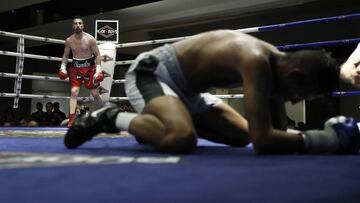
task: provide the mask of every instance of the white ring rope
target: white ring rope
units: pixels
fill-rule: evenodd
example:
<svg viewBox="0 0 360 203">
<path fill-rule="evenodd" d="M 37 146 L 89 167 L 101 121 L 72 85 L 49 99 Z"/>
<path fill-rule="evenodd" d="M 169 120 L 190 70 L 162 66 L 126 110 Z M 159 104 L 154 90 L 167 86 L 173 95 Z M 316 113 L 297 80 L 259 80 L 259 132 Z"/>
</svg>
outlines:
<svg viewBox="0 0 360 203">
<path fill-rule="evenodd" d="M 24 98 L 31 98 L 50 99 L 68 99 L 71 97 L 67 96 L 63 96 L 49 95 L 44 95 L 28 94 L 24 94 L 6 93 L 0 93 L 0 97 L 15 98 L 15 97 Z M 229 99 L 238 98 L 242 98 L 245 96 L 242 94 L 236 94 L 234 95 L 213 95 L 215 96 L 222 99 Z M 128 97 L 110 97 L 110 99 L 109 100 L 114 102 L 123 101 L 127 101 L 128 99 Z M 90 100 L 89 97 L 78 97 L 78 101 L 87 102 L 91 101 Z"/>
<path fill-rule="evenodd" d="M 15 38 L 19 38 L 23 37 L 25 39 L 37 41 L 49 42 L 50 43 L 64 44 L 65 42 L 65 40 L 56 39 L 43 37 L 34 36 L 21 34 L 14 33 L 2 31 L 0 31 L 0 36 L 10 37 Z"/>
<path fill-rule="evenodd" d="M 53 81 L 68 82 L 69 80 L 70 79 L 61 80 L 60 78 L 56 77 L 43 76 L 29 75 L 24 75 L 23 73 L 22 78 L 27 79 L 35 79 L 40 80 Z M 17 78 L 18 76 L 17 74 L 13 73 L 8 73 L 0 72 L 0 77 L 11 78 Z"/>
<path fill-rule="evenodd" d="M 64 96 L 44 95 L 24 94 L 6 93 L 0 93 L 0 97 L 4 97 L 13 98 L 17 97 L 22 98 L 29 98 L 56 99 L 67 99 L 71 98 L 68 96 Z M 244 98 L 244 94 L 234 94 L 230 95 L 213 95 L 221 99 L 235 99 Z M 332 92 L 333 97 L 334 96 L 355 96 L 360 94 L 360 91 L 354 91 L 349 94 L 347 93 L 349 92 Z M 128 97 L 110 97 L 108 100 L 113 102 L 126 101 L 128 100 Z M 87 102 L 91 101 L 89 97 L 78 97 L 78 101 Z"/>
<path fill-rule="evenodd" d="M 157 44 L 170 43 L 186 39 L 191 37 L 193 36 L 185 36 L 183 37 L 170 38 L 162 39 L 152 40 L 136 42 L 127 43 L 119 44 L 115 47 L 118 48 L 123 48 L 140 46 L 151 45 Z M 250 28 L 246 28 L 234 30 L 237 32 L 248 33 L 257 32 L 259 31 L 259 27 L 254 27 Z"/>
<path fill-rule="evenodd" d="M 35 79 L 40 80 L 53 81 L 68 82 L 69 80 L 70 79 L 65 79 L 63 80 L 57 77 L 44 76 L 30 75 L 24 75 L 23 73 L 22 78 L 25 79 Z M 0 77 L 11 78 L 17 78 L 18 76 L 18 74 L 12 73 L 8 73 L 0 72 Z M 125 81 L 125 79 L 120 79 L 118 80 L 113 80 L 113 84 L 117 84 L 124 83 Z"/>
<path fill-rule="evenodd" d="M 15 52 L 7 51 L 0 50 L 0 55 L 12 56 L 21 57 L 35 59 L 47 60 L 54 61 L 62 61 L 62 58 L 58 57 L 49 56 L 37 55 L 33 54 L 19 53 Z M 72 62 L 72 59 L 68 59 L 68 62 Z"/>
</svg>

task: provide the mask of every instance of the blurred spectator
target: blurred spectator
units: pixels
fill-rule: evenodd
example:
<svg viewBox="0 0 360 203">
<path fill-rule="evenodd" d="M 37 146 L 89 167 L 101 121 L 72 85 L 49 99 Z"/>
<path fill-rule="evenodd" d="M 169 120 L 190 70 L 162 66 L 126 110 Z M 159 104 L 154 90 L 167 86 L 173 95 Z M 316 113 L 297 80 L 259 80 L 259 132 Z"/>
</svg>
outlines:
<svg viewBox="0 0 360 203">
<path fill-rule="evenodd" d="M 56 126 L 60 126 L 61 122 L 65 119 L 66 119 L 66 114 L 60 110 L 60 106 L 59 102 L 54 102 L 53 105 L 54 122 L 53 124 Z"/>
<path fill-rule="evenodd" d="M 55 116 L 53 112 L 53 104 L 51 102 L 47 102 L 46 104 L 45 121 L 43 125 L 39 124 L 42 126 L 55 126 Z"/>
<path fill-rule="evenodd" d="M 17 126 L 24 127 L 37 127 L 38 125 L 38 123 L 30 116 L 28 117 L 21 117 L 18 119 Z"/>
<path fill-rule="evenodd" d="M 298 122 L 297 126 L 297 130 L 303 131 L 307 130 L 306 124 L 303 122 Z"/>
<path fill-rule="evenodd" d="M 32 119 L 36 121 L 38 124 L 39 125 L 44 125 L 45 123 L 45 112 L 43 110 L 43 104 L 41 102 L 37 102 L 36 107 L 37 111 L 31 114 Z"/>
<path fill-rule="evenodd" d="M 9 126 L 13 126 L 15 121 L 15 117 L 14 110 L 12 107 L 8 107 L 4 113 L 1 118 L 1 122 L 2 126 L 9 127 Z"/>
<path fill-rule="evenodd" d="M 292 119 L 288 117 L 287 118 L 288 125 L 287 128 L 290 129 L 295 129 L 296 127 L 296 122 Z"/>
<path fill-rule="evenodd" d="M 28 121 L 25 119 L 27 118 L 21 117 L 18 119 L 17 126 L 23 127 L 27 127 L 28 125 Z"/>
<path fill-rule="evenodd" d="M 62 119 L 62 120 L 66 118 L 66 114 L 60 110 L 60 106 L 59 102 L 54 102 L 53 105 L 54 110 L 52 111 L 54 112 L 58 114 L 59 114 L 59 115 Z"/>
<path fill-rule="evenodd" d="M 37 122 L 35 120 L 31 119 L 30 119 L 27 124 L 28 124 L 28 127 L 38 127 L 39 126 Z"/>
<path fill-rule="evenodd" d="M 12 122 L 6 121 L 3 123 L 3 127 L 11 127 L 12 126 Z"/>
</svg>

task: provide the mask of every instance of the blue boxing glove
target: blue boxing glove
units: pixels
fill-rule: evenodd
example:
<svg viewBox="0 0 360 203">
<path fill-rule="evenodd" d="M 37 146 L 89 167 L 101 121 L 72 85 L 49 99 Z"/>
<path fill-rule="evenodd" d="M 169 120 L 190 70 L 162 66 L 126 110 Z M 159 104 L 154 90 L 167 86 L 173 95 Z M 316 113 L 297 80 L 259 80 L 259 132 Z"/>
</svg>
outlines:
<svg viewBox="0 0 360 203">
<path fill-rule="evenodd" d="M 360 135 L 359 128 L 357 122 L 353 118 L 341 116 L 331 118 L 325 122 L 324 126 L 324 130 L 311 130 L 305 131 L 303 135 L 304 141 L 304 146 L 305 152 L 314 153 L 337 153 L 341 154 L 358 153 L 360 146 Z"/>
<path fill-rule="evenodd" d="M 343 153 L 347 154 L 352 153 L 358 153 L 360 145 L 360 135 L 359 128 L 357 123 L 354 119 L 350 117 L 338 116 L 339 117 L 334 117 L 327 120 L 324 125 L 324 129 L 327 133 L 336 135 L 338 142 L 338 153 Z"/>
</svg>

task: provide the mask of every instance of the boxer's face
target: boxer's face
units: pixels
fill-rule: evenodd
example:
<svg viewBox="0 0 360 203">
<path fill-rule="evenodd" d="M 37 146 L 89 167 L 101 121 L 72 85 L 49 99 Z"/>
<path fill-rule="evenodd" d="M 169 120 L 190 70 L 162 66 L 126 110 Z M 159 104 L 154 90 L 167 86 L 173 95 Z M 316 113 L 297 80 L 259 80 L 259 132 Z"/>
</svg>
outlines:
<svg viewBox="0 0 360 203">
<path fill-rule="evenodd" d="M 324 91 L 321 86 L 322 86 L 319 81 L 314 79 L 315 80 L 309 81 L 305 81 L 307 82 L 302 84 L 297 88 L 299 88 L 298 91 L 302 97 L 302 99 L 309 101 L 316 99 L 318 99 L 325 96 L 330 95 L 330 92 Z"/>
<path fill-rule="evenodd" d="M 321 96 L 323 95 L 319 93 L 320 86 L 319 81 L 312 77 L 304 75 L 300 73 L 295 76 L 293 76 L 289 77 L 284 86 L 284 96 L 285 100 L 289 101 L 293 103 L 296 103 L 302 100 L 311 100 Z"/>
<path fill-rule="evenodd" d="M 82 19 L 77 19 L 77 18 L 73 20 L 73 24 L 72 29 L 73 27 L 74 32 L 79 33 L 81 33 L 83 31 L 84 27 L 84 25 Z"/>
<path fill-rule="evenodd" d="M 322 96 L 317 93 L 317 89 L 307 84 L 306 85 L 302 85 L 300 86 L 294 87 L 290 93 L 288 100 L 292 103 L 294 104 L 302 100 L 311 100 Z"/>
</svg>

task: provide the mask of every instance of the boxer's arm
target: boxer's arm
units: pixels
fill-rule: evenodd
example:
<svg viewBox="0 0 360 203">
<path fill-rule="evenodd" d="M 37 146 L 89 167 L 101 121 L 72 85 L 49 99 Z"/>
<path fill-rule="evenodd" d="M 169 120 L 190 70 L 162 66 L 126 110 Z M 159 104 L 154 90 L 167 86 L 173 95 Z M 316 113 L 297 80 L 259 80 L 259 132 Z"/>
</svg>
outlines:
<svg viewBox="0 0 360 203">
<path fill-rule="evenodd" d="M 92 50 L 95 56 L 96 68 L 94 76 L 94 83 L 100 83 L 104 78 L 104 74 L 101 67 L 101 57 L 100 52 L 95 39 L 92 37 L 90 41 L 91 47 Z"/>
<path fill-rule="evenodd" d="M 95 38 L 91 38 L 90 42 L 92 51 L 93 51 L 93 53 L 95 56 L 95 61 L 96 65 L 101 65 L 101 57 L 99 49 L 96 42 Z"/>
<path fill-rule="evenodd" d="M 68 73 L 67 72 L 66 67 L 68 60 L 69 55 L 71 50 L 70 47 L 70 41 L 71 40 L 67 39 L 65 41 L 65 46 L 63 55 L 62 60 L 62 62 L 58 73 L 58 77 L 61 79 L 66 79 L 68 77 Z"/>
<path fill-rule="evenodd" d="M 68 59 L 70 54 L 71 49 L 70 46 L 70 41 L 71 40 L 67 39 L 65 41 L 65 46 L 62 58 L 62 64 L 66 64 L 65 65 L 68 63 Z"/>
<path fill-rule="evenodd" d="M 288 123 L 287 118 L 286 110 L 285 107 L 285 103 L 283 99 L 277 98 L 272 98 L 271 101 L 271 108 L 272 124 L 274 128 L 283 130 L 287 130 Z"/>
<path fill-rule="evenodd" d="M 255 150 L 259 154 L 286 154 L 295 153 L 303 151 L 303 140 L 300 133 L 289 133 L 284 130 L 274 128 L 272 120 L 272 115 L 270 102 L 272 95 L 272 86 L 273 80 L 270 66 L 266 58 L 256 57 L 255 59 L 249 60 L 241 65 L 244 69 L 242 72 L 243 84 L 245 99 L 245 111 L 247 116 L 249 129 L 248 129 L 250 138 Z"/>
</svg>

